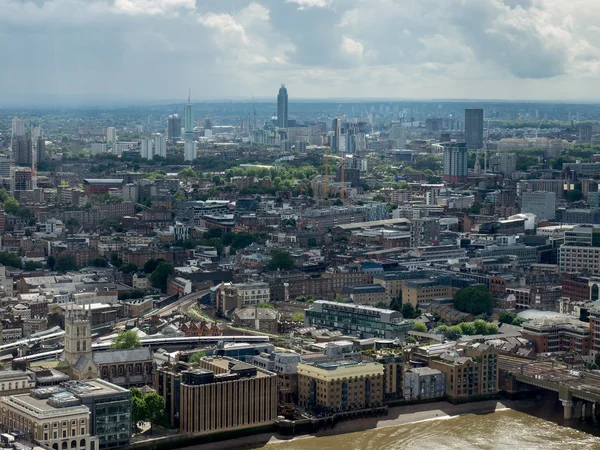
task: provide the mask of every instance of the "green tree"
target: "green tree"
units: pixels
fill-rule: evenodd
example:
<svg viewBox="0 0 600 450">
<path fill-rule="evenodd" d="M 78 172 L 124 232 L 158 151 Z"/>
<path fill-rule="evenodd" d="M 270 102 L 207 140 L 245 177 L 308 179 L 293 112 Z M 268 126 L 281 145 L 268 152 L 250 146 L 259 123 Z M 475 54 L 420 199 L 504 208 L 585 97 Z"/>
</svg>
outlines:
<svg viewBox="0 0 600 450">
<path fill-rule="evenodd" d="M 403 317 L 406 319 L 411 319 L 416 317 L 416 313 L 415 309 L 411 303 L 406 303 L 402 305 L 402 307 L 401 312 Z"/>
<path fill-rule="evenodd" d="M 290 253 L 283 251 L 275 251 L 272 255 L 271 259 L 267 266 L 267 270 L 288 270 L 294 268 L 294 260 Z"/>
<path fill-rule="evenodd" d="M 187 167 L 183 169 L 178 173 L 178 177 L 181 179 L 187 180 L 191 178 L 198 178 L 198 174 L 191 168 Z"/>
<path fill-rule="evenodd" d="M 499 318 L 499 323 L 501 323 L 512 324 L 514 320 L 518 317 L 516 313 L 511 311 L 504 311 L 500 313 Z"/>
<path fill-rule="evenodd" d="M 189 363 L 196 364 L 194 363 L 199 363 L 203 357 L 204 358 L 206 355 L 207 354 L 203 351 L 198 351 L 190 356 L 189 361 Z"/>
<path fill-rule="evenodd" d="M 566 200 L 570 202 L 574 202 L 579 201 L 583 199 L 583 195 L 582 191 L 578 190 L 567 190 L 569 191 L 565 191 L 564 196 Z"/>
<path fill-rule="evenodd" d="M 22 262 L 19 256 L 13 253 L 5 252 L 0 252 L 0 264 L 16 268 L 22 268 Z"/>
<path fill-rule="evenodd" d="M 24 270 L 29 271 L 34 271 L 41 268 L 42 266 L 42 264 L 38 262 L 32 261 L 27 261 L 23 267 Z"/>
<path fill-rule="evenodd" d="M 396 311 L 400 311 L 401 312 L 403 307 L 402 303 L 402 299 L 401 295 L 398 297 L 393 297 L 390 304 L 389 308 Z"/>
<path fill-rule="evenodd" d="M 47 265 L 50 270 L 53 271 L 55 267 L 56 263 L 56 259 L 54 256 L 50 255 L 49 255 L 46 262 Z"/>
<path fill-rule="evenodd" d="M 499 328 L 497 324 L 493 323 L 487 323 L 486 326 L 486 333 L 484 334 L 489 335 L 498 334 L 499 330 Z"/>
<path fill-rule="evenodd" d="M 296 312 L 291 316 L 291 320 L 295 322 L 304 322 L 305 316 L 303 312 Z"/>
<path fill-rule="evenodd" d="M 110 347 L 112 349 L 132 349 L 141 347 L 141 343 L 138 335 L 135 330 L 126 330 L 128 331 L 123 331 L 117 335 L 117 337 Z"/>
<path fill-rule="evenodd" d="M 412 345 L 417 344 L 417 341 L 415 337 L 413 336 L 408 336 L 406 340 L 407 343 Z"/>
<path fill-rule="evenodd" d="M 487 333 L 487 322 L 481 319 L 478 319 L 473 322 L 473 325 L 475 329 L 475 334 L 482 335 L 488 334 Z"/>
<path fill-rule="evenodd" d="M 132 418 L 134 423 L 142 422 L 146 420 L 148 413 L 146 409 L 146 405 L 143 392 L 137 387 L 134 387 L 130 389 L 132 397 Z"/>
<path fill-rule="evenodd" d="M 62 255 L 57 259 L 55 267 L 57 271 L 63 272 L 70 271 L 74 271 L 78 269 L 74 256 L 69 254 Z"/>
<path fill-rule="evenodd" d="M 373 201 L 377 202 L 386 203 L 387 201 L 385 196 L 381 194 L 378 194 L 373 197 Z"/>
<path fill-rule="evenodd" d="M 427 326 L 424 323 L 420 322 L 414 322 L 413 326 L 413 330 L 417 332 L 426 333 L 428 332 Z"/>
<path fill-rule="evenodd" d="M 18 211 L 19 207 L 19 204 L 17 200 L 11 197 L 10 197 L 5 200 L 3 204 L 3 208 L 7 213 L 14 214 Z"/>
<path fill-rule="evenodd" d="M 336 199 L 333 203 L 332 205 L 335 206 L 343 206 L 344 204 L 342 200 L 340 199 Z"/>
<path fill-rule="evenodd" d="M 120 267 L 122 265 L 122 261 L 119 257 L 117 253 L 112 253 L 111 255 L 111 259 L 110 261 L 112 265 L 116 267 Z"/>
<path fill-rule="evenodd" d="M 477 334 L 476 329 L 473 323 L 471 322 L 464 322 L 459 324 L 461 330 L 461 334 L 469 336 Z"/>
<path fill-rule="evenodd" d="M 153 392 L 145 395 L 144 400 L 147 413 L 147 419 L 151 424 L 151 434 L 153 430 L 152 428 L 155 424 L 160 426 L 166 424 L 167 420 L 166 419 L 165 402 L 164 398 L 157 394 Z"/>
<path fill-rule="evenodd" d="M 206 239 L 210 239 L 215 238 L 221 239 L 221 238 L 223 234 L 223 230 L 220 228 L 211 228 L 202 236 Z"/>
<path fill-rule="evenodd" d="M 125 263 L 127 264 L 122 264 L 119 268 L 119 269 L 122 273 L 129 274 L 137 272 L 138 268 L 136 264 L 132 263 Z"/>
<path fill-rule="evenodd" d="M 99 267 L 101 268 L 108 267 L 108 262 L 105 258 L 99 257 L 92 259 L 89 261 L 89 265 L 93 266 L 94 267 Z"/>
<path fill-rule="evenodd" d="M 151 274 L 157 267 L 160 261 L 160 259 L 157 260 L 153 259 L 149 259 L 144 265 L 144 272 L 147 274 Z"/>
<path fill-rule="evenodd" d="M 244 232 L 240 232 L 235 235 L 231 244 L 232 249 L 236 250 L 248 247 L 253 243 L 254 239 L 251 234 Z"/>
<path fill-rule="evenodd" d="M 493 299 L 491 294 L 485 286 L 477 285 L 479 286 L 471 286 L 458 290 L 454 297 L 454 309 L 474 315 L 484 313 L 488 314 L 492 312 L 493 304 Z"/>
<path fill-rule="evenodd" d="M 276 309 L 275 306 L 269 303 L 264 302 L 257 305 L 258 308 L 262 308 L 275 310 Z"/>
<path fill-rule="evenodd" d="M 450 340 L 456 340 L 460 338 L 462 334 L 461 328 L 457 325 L 448 328 L 446 334 L 446 338 Z"/>
<path fill-rule="evenodd" d="M 152 273 L 150 277 L 151 282 L 153 287 L 160 289 L 163 291 L 167 291 L 167 284 L 169 276 L 174 275 L 174 269 L 173 265 L 164 261 L 161 261 L 156 268 Z"/>
</svg>

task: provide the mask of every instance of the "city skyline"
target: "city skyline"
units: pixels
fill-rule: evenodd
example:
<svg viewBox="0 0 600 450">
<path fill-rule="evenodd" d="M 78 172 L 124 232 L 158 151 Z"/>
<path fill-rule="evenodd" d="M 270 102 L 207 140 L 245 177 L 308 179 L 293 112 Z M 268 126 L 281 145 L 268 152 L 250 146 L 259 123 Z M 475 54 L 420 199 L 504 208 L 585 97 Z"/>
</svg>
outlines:
<svg viewBox="0 0 600 450">
<path fill-rule="evenodd" d="M 536 1 L 466 1 L 458 5 L 432 0 L 406 5 L 398 1 L 361 2 L 352 0 L 261 0 L 203 1 L 198 4 L 190 0 L 125 0 L 78 3 L 68 0 L 37 3 L 4 1 L 1 32 L 12 45 L 1 49 L 2 58 L 13 61 L 13 70 L 1 74 L 3 102 L 13 103 L 20 98 L 47 100 L 85 99 L 133 101 L 180 98 L 179 85 L 191 86 L 199 99 L 270 98 L 273 87 L 283 82 L 294 92 L 294 99 L 339 98 L 561 100 L 597 100 L 594 88 L 600 79 L 600 70 L 596 62 L 600 48 L 594 24 L 600 16 L 600 5 L 584 2 Z M 18 63 L 26 54 L 48 69 L 43 76 Z M 138 69 L 153 61 L 163 61 L 142 77 Z M 106 33 L 112 26 L 127 33 Z"/>
</svg>

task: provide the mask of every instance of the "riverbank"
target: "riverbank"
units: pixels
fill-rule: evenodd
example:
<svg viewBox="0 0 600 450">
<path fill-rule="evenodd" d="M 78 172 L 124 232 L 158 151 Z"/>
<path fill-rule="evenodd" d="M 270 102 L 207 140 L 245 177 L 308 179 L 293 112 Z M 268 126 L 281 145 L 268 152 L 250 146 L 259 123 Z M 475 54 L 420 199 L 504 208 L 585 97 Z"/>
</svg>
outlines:
<svg viewBox="0 0 600 450">
<path fill-rule="evenodd" d="M 488 414 L 517 407 L 521 409 L 535 406 L 533 400 L 519 400 L 515 401 L 507 400 L 489 400 L 480 402 L 456 405 L 446 402 L 441 402 L 393 407 L 389 408 L 388 415 L 383 417 L 368 417 L 338 423 L 334 428 L 325 429 L 312 434 L 289 437 L 267 433 L 196 446 L 186 447 L 187 450 L 208 450 L 253 449 L 262 448 L 271 444 L 284 443 L 292 440 L 307 439 L 314 437 L 329 436 L 397 426 L 434 420 L 442 420 L 472 414 Z"/>
</svg>

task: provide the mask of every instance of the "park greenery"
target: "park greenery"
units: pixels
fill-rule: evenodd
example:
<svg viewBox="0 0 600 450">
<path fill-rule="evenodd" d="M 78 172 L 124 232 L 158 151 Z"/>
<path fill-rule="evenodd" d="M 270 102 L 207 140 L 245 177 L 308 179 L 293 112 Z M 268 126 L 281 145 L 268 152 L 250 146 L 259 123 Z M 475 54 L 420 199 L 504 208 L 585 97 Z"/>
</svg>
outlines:
<svg viewBox="0 0 600 450">
<path fill-rule="evenodd" d="M 151 433 L 153 425 L 163 426 L 167 424 L 167 419 L 165 402 L 164 398 L 154 392 L 152 392 L 145 394 L 138 388 L 135 387 L 130 389 L 132 401 L 132 418 L 134 423 L 145 422 L 149 422 L 151 425 Z"/>
<path fill-rule="evenodd" d="M 499 322 L 502 324 L 507 324 L 511 325 L 520 326 L 527 320 L 523 318 L 518 316 L 515 312 L 509 311 L 504 311 L 500 314 L 499 318 Z"/>
<path fill-rule="evenodd" d="M 468 313 L 476 316 L 482 314 L 491 314 L 493 307 L 493 299 L 491 294 L 485 286 L 479 285 L 475 286 L 471 286 L 458 290 L 454 296 L 454 308 L 462 312 Z"/>
<path fill-rule="evenodd" d="M 135 330 L 122 331 L 122 332 L 118 334 L 115 340 L 110 347 L 112 349 L 132 349 L 141 347 L 141 343 L 138 335 Z"/>
<path fill-rule="evenodd" d="M 168 280 L 170 276 L 174 274 L 174 266 L 171 264 L 164 261 L 160 261 L 157 265 L 153 272 L 151 273 L 150 278 L 153 287 L 160 289 L 166 293 Z"/>
<path fill-rule="evenodd" d="M 462 336 L 485 335 L 490 335 L 497 334 L 499 330 L 498 325 L 481 319 L 478 319 L 472 322 L 463 322 L 453 326 L 450 326 L 443 324 L 435 328 L 435 333 L 438 334 L 445 333 L 447 339 L 452 340 L 456 340 Z"/>
<path fill-rule="evenodd" d="M 267 270 L 288 270 L 293 268 L 295 264 L 293 258 L 290 253 L 283 251 L 277 250 L 272 253 L 271 258 L 267 266 Z"/>
</svg>

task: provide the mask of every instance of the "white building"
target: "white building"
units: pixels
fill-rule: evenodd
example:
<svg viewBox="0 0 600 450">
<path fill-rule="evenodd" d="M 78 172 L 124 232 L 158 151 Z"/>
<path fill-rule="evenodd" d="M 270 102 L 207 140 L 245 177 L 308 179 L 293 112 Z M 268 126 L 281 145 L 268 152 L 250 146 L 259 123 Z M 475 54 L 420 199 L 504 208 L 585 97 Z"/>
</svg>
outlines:
<svg viewBox="0 0 600 450">
<path fill-rule="evenodd" d="M 189 140 L 184 142 L 184 160 L 187 161 L 194 161 L 197 157 L 197 143 L 194 141 Z"/>
<path fill-rule="evenodd" d="M 166 158 L 167 153 L 166 150 L 167 145 L 166 140 L 166 136 L 162 134 L 158 133 L 157 132 L 154 136 L 154 155 L 160 156 L 161 157 Z"/>
<path fill-rule="evenodd" d="M 552 220 L 555 218 L 556 208 L 556 194 L 553 192 L 523 192 L 521 199 L 522 203 L 521 208 L 521 212 L 535 214 L 538 220 Z"/>
<path fill-rule="evenodd" d="M 101 143 L 95 142 L 90 144 L 91 152 L 92 155 L 102 154 L 107 152 L 108 150 L 108 145 L 105 143 Z"/>
<path fill-rule="evenodd" d="M 268 303 L 270 300 L 270 288 L 268 283 L 262 282 L 257 282 L 253 283 L 246 283 L 234 284 L 233 286 L 236 290 L 238 294 L 242 299 L 242 307 L 253 305 L 257 305 L 261 303 Z"/>
<path fill-rule="evenodd" d="M 139 196 L 139 188 L 137 185 L 133 184 L 130 183 L 123 186 L 122 193 L 122 197 L 124 202 L 138 202 Z"/>
<path fill-rule="evenodd" d="M 12 135 L 15 136 L 24 136 L 25 134 L 25 121 L 22 120 L 16 117 L 12 119 Z"/>
<path fill-rule="evenodd" d="M 112 144 L 113 144 L 117 141 L 116 128 L 114 127 L 108 127 L 107 130 L 107 143 Z"/>
<path fill-rule="evenodd" d="M 150 138 L 145 138 L 141 140 L 141 150 L 140 155 L 142 159 L 146 159 L 150 160 L 153 159 L 154 153 L 154 140 Z"/>
</svg>

